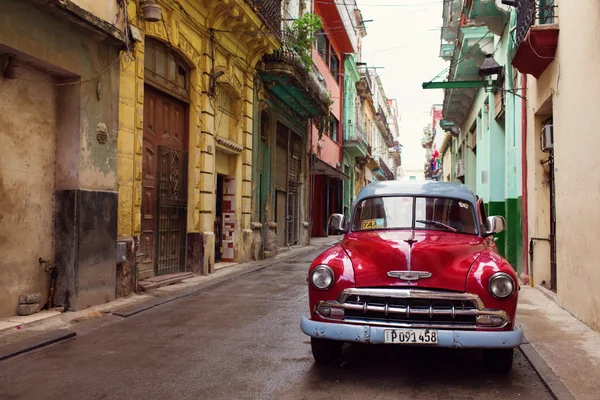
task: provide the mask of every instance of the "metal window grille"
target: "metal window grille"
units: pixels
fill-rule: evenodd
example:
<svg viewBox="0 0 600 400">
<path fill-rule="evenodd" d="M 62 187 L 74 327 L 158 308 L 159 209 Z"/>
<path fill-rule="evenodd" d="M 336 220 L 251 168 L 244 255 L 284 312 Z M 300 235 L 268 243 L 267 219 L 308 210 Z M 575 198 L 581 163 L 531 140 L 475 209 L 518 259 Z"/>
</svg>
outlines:
<svg viewBox="0 0 600 400">
<path fill-rule="evenodd" d="M 231 117 L 236 118 L 236 100 L 226 89 L 219 87 L 217 91 L 218 109 L 223 113 Z"/>
<path fill-rule="evenodd" d="M 187 153 L 164 146 L 158 146 L 159 180 L 157 231 L 156 262 L 155 269 L 156 275 L 161 275 L 185 271 L 186 224 L 187 220 Z"/>
</svg>

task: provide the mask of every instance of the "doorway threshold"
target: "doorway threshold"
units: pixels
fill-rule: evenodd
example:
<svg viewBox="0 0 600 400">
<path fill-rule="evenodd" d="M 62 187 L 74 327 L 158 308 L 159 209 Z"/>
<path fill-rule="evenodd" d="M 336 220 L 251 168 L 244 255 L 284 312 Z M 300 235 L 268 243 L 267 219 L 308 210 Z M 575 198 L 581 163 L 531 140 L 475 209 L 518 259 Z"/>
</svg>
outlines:
<svg viewBox="0 0 600 400">
<path fill-rule="evenodd" d="M 215 271 L 218 270 L 234 266 L 239 264 L 239 262 L 218 262 L 214 264 L 214 267 Z"/>
</svg>

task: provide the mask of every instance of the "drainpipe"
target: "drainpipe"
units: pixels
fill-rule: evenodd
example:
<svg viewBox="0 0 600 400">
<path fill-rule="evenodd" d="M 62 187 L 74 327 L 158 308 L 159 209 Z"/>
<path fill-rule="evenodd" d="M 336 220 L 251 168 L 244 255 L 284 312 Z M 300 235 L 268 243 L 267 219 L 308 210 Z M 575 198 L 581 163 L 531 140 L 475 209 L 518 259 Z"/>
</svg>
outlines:
<svg viewBox="0 0 600 400">
<path fill-rule="evenodd" d="M 529 276 L 529 283 L 530 287 L 533 287 L 533 275 L 532 266 L 529 262 L 526 249 L 530 246 L 528 239 L 529 234 L 528 229 L 528 194 L 527 179 L 528 175 L 527 160 L 527 78 L 527 74 L 522 74 L 522 120 L 522 150 L 521 154 L 522 170 L 522 230 L 522 239 L 523 243 L 522 260 L 523 268 Z M 530 250 L 532 257 L 532 247 Z M 531 264 L 533 260 L 531 256 Z"/>
<path fill-rule="evenodd" d="M 309 220 L 308 218 L 309 226 L 309 230 L 308 234 L 309 242 L 312 235 L 312 231 L 314 210 L 314 204 L 313 200 L 314 190 L 314 158 L 312 152 L 313 146 L 312 142 L 313 138 L 313 120 L 311 117 L 308 121 L 308 133 L 309 141 L 308 160 L 310 175 L 309 173 L 309 178 L 308 205 L 308 210 Z"/>
</svg>

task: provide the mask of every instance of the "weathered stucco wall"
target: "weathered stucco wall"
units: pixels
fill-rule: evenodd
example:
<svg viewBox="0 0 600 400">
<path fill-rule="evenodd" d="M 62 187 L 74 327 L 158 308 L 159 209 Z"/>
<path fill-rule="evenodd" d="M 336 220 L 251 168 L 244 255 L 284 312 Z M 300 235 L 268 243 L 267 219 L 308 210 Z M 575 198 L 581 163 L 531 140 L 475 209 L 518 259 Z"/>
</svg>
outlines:
<svg viewBox="0 0 600 400">
<path fill-rule="evenodd" d="M 600 102 L 600 78 L 596 70 L 600 57 L 597 52 L 588 50 L 600 47 L 598 28 L 600 21 L 600 2 L 584 2 L 576 7 L 560 7 L 559 12 L 560 31 L 557 58 L 560 65 L 556 91 L 554 105 L 555 171 L 556 183 L 558 290 L 560 303 L 569 311 L 600 332 L 600 293 L 597 289 L 600 284 L 600 269 L 597 261 L 600 257 L 600 249 L 595 236 L 585 229 L 600 226 L 600 214 L 597 209 L 600 196 L 597 171 L 600 167 L 600 161 L 597 156 L 597 150 L 600 146 L 600 137 L 597 131 L 597 107 Z"/>
<path fill-rule="evenodd" d="M 540 165 L 539 138 L 542 118 L 553 110 L 556 196 L 557 238 L 557 291 L 559 303 L 567 310 L 596 330 L 600 330 L 600 293 L 597 289 L 600 282 L 600 269 L 597 261 L 600 256 L 600 248 L 597 244 L 598 239 L 593 229 L 600 225 L 600 214 L 598 210 L 600 195 L 597 170 L 600 166 L 596 151 L 600 145 L 600 137 L 597 132 L 597 106 L 600 102 L 600 78 L 597 73 L 597 67 L 600 57 L 597 52 L 587 50 L 597 48 L 600 44 L 597 27 L 600 22 L 600 2 L 583 2 L 576 7 L 559 7 L 558 21 L 560 29 L 556 59 L 536 83 L 530 76 L 528 99 L 530 98 L 528 144 L 535 148 L 535 158 L 528 151 L 530 205 L 531 235 L 544 236 L 549 232 L 544 226 L 549 219 L 547 197 L 542 195 L 536 205 L 534 191 L 548 191 L 543 186 L 543 173 Z M 536 261 L 534 268 L 534 278 L 536 285 L 540 283 L 539 273 L 543 271 Z M 548 250 L 547 244 L 538 244 L 536 248 L 535 258 Z M 541 159 L 548 158 L 545 153 Z"/>
<path fill-rule="evenodd" d="M 57 214 L 50 214 L 52 218 L 43 237 L 51 241 L 49 250 L 44 254 L 37 254 L 34 259 L 36 265 L 38 256 L 49 259 L 59 270 L 55 302 L 73 309 L 98 304 L 113 299 L 115 294 L 116 193 L 118 99 L 119 77 L 119 50 L 111 45 L 112 41 L 99 41 L 100 37 L 81 27 L 80 22 L 74 23 L 66 13 L 61 17 L 60 11 L 42 7 L 32 7 L 29 2 L 7 0 L 0 3 L 0 42 L 4 51 L 14 54 L 17 62 L 16 77 L 10 84 L 24 84 L 24 79 L 31 80 L 36 96 L 50 90 L 54 97 L 52 128 L 56 133 L 49 145 L 44 146 L 43 155 L 51 155 L 53 161 L 48 165 L 33 145 L 27 147 L 30 167 L 41 168 L 50 174 L 52 198 Z M 36 229 L 25 222 L 15 228 L 29 232 L 31 238 L 19 242 L 35 249 L 40 241 Z M 26 126 L 44 110 L 34 110 L 33 118 L 18 108 L 9 113 Z M 19 196 L 22 203 L 32 207 L 42 197 L 35 191 Z M 49 72 L 49 76 L 27 79 L 28 66 Z M 25 282 L 16 265 L 5 270 L 15 279 Z M 12 246 L 5 251 L 17 256 L 25 247 Z M 10 285 L 0 280 L 3 290 Z M 14 155 L 4 153 L 2 158 Z M 3 95 L 3 99 L 12 99 Z"/>
<path fill-rule="evenodd" d="M 2 282 L 0 293 L 0 316 L 12 315 L 16 313 L 19 295 L 35 292 L 41 292 L 43 300 L 47 294 L 47 275 L 38 261 L 39 256 L 50 261 L 53 257 L 54 167 L 55 155 L 55 97 L 53 88 L 48 85 L 41 85 L 20 80 L 7 80 L 0 75 L 0 148 L 3 152 L 0 156 L 0 282 Z M 48 74 L 27 66 L 21 66 L 20 72 L 24 78 L 35 81 L 45 81 L 49 79 Z"/>
<path fill-rule="evenodd" d="M 122 9 L 119 5 L 119 0 L 105 0 L 101 1 L 97 0 L 71 0 L 72 3 L 81 8 L 93 14 L 97 17 L 111 24 L 116 26 L 123 31 L 124 18 Z"/>
</svg>

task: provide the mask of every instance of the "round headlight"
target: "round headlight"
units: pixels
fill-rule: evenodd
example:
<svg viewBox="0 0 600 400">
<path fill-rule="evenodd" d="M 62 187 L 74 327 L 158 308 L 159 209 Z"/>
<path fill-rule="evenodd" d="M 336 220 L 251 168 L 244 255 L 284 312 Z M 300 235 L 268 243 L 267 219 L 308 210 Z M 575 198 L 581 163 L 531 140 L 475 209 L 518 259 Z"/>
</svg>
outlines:
<svg viewBox="0 0 600 400">
<path fill-rule="evenodd" d="M 312 271 L 311 276 L 311 280 L 314 287 L 320 290 L 324 290 L 328 289 L 333 285 L 334 281 L 334 274 L 331 268 L 325 265 L 319 265 Z"/>
<path fill-rule="evenodd" d="M 490 279 L 489 284 L 489 289 L 492 294 L 493 295 L 498 298 L 505 298 L 509 296 L 514 292 L 515 288 L 515 283 L 513 279 L 507 274 L 503 272 L 498 272 L 493 275 Z"/>
</svg>

